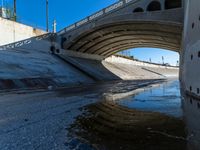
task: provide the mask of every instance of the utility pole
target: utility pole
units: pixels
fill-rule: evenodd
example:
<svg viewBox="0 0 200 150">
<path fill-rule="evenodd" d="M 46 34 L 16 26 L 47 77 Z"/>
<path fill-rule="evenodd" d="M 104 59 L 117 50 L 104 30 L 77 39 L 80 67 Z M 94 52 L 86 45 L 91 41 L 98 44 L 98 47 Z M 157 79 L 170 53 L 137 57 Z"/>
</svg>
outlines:
<svg viewBox="0 0 200 150">
<path fill-rule="evenodd" d="M 56 28 L 57 24 L 55 19 L 54 18 L 53 27 L 53 33 L 56 33 Z"/>
<path fill-rule="evenodd" d="M 164 57 L 162 55 L 162 61 L 164 66 Z"/>
<path fill-rule="evenodd" d="M 48 0 L 46 0 L 46 31 L 49 32 L 49 19 L 48 16 L 49 18 L 48 5 Z"/>
<path fill-rule="evenodd" d="M 17 19 L 16 10 L 17 12 L 16 7 L 16 0 L 14 0 L 14 21 L 18 20 Z"/>
</svg>

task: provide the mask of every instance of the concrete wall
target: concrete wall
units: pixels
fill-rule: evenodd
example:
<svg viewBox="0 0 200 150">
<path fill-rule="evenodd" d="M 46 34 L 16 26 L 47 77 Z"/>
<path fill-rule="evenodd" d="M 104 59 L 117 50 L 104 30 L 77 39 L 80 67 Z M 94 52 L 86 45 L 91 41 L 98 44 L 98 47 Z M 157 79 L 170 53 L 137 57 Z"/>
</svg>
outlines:
<svg viewBox="0 0 200 150">
<path fill-rule="evenodd" d="M 114 56 L 111 56 L 105 59 L 106 62 L 115 63 L 120 63 L 132 65 L 137 66 L 150 67 L 155 68 L 159 68 L 166 69 L 164 68 L 171 69 L 177 69 L 175 70 L 179 69 L 176 67 L 172 67 L 168 66 L 168 67 L 166 66 L 158 65 L 151 63 L 149 63 L 141 61 L 132 60 L 116 56 L 112 55 Z"/>
<path fill-rule="evenodd" d="M 175 67 L 164 67 L 166 66 L 152 64 L 139 61 L 131 60 L 125 58 L 113 56 L 111 56 L 101 63 L 104 65 L 105 69 L 106 68 L 111 72 L 120 78 L 124 80 L 141 79 L 146 79 L 163 78 L 178 77 L 179 68 Z"/>
<path fill-rule="evenodd" d="M 179 69 L 174 67 L 167 67 L 159 66 L 147 63 L 130 60 L 129 60 L 125 58 L 117 57 L 113 56 L 107 59 L 102 61 L 75 57 L 65 56 L 67 55 L 59 55 L 59 57 L 61 57 L 78 68 L 84 72 L 85 72 L 95 79 L 99 81 L 104 81 L 121 80 L 125 80 L 146 79 L 156 79 L 174 77 L 178 77 Z"/>
<path fill-rule="evenodd" d="M 182 91 L 184 114 L 184 118 L 186 122 L 188 134 L 188 149 L 193 150 L 199 150 L 200 146 L 200 134 L 199 121 L 200 115 L 199 117 L 200 101 L 200 68 L 199 70 L 200 62 L 200 10 L 199 12 L 200 1 L 198 0 L 185 0 L 185 14 L 184 31 L 183 40 L 182 44 L 183 50 L 181 54 L 181 71 L 180 76 L 182 88 L 181 93 Z"/>
<path fill-rule="evenodd" d="M 32 37 L 41 35 L 46 33 L 45 31 L 38 29 L 36 29 L 32 27 L 22 24 L 12 21 L 5 19 L 0 17 L 0 45 L 3 45 L 11 43 L 22 40 Z"/>
<path fill-rule="evenodd" d="M 199 11 L 200 1 L 196 0 L 190 1 L 186 0 L 185 17 L 185 26 L 184 30 L 183 43 L 182 62 L 182 74 L 181 72 L 182 77 L 181 79 L 183 88 L 185 89 L 185 92 L 187 92 L 198 97 L 200 96 L 200 68 L 199 70 L 200 62 L 200 20 Z"/>
</svg>

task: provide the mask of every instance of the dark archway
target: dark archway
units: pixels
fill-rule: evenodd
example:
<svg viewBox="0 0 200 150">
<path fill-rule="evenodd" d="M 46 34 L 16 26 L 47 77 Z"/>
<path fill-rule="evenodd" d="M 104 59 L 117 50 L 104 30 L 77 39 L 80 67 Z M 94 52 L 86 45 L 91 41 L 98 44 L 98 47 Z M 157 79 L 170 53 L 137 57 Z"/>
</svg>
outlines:
<svg viewBox="0 0 200 150">
<path fill-rule="evenodd" d="M 133 13 L 138 12 L 144 12 L 143 8 L 139 7 L 135 9 L 134 9 Z"/>
<path fill-rule="evenodd" d="M 182 0 L 165 0 L 165 9 L 169 9 L 178 8 L 182 7 Z"/>
<path fill-rule="evenodd" d="M 161 10 L 161 6 L 160 2 L 156 1 L 152 1 L 149 5 L 148 4 L 147 11 L 156 11 Z"/>
</svg>

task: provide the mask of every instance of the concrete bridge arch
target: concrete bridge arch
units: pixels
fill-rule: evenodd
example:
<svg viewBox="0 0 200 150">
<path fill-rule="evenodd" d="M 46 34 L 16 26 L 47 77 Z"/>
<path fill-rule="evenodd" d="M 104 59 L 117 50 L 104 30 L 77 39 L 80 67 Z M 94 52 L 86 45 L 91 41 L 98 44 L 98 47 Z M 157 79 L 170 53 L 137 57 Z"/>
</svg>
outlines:
<svg viewBox="0 0 200 150">
<path fill-rule="evenodd" d="M 110 56 L 116 53 L 130 48 L 145 47 L 149 47 L 166 49 L 178 52 L 180 52 L 181 48 L 182 33 L 183 29 L 184 11 L 183 6 L 181 0 L 121 0 L 116 3 L 93 14 L 69 26 L 52 36 L 47 39 L 52 47 L 50 50 L 59 53 L 65 50 L 73 52 L 78 52 L 82 53 L 98 55 L 105 58 Z M 161 10 L 154 11 L 157 9 L 155 4 L 161 5 Z M 15 43 L 14 46 L 9 44 L 9 47 L 15 47 Z"/>
<path fill-rule="evenodd" d="M 178 5 L 180 0 L 176 0 L 177 2 L 173 5 L 167 0 L 136 1 L 132 0 L 131 2 L 126 1 L 121 1 L 102 10 L 78 22 L 73 25 L 66 28 L 58 33 L 59 38 L 61 39 L 57 42 L 60 43 L 62 49 L 70 50 L 72 51 L 91 54 L 100 55 L 104 57 L 107 57 L 119 51 L 131 48 L 142 47 L 150 47 L 167 49 L 175 51 L 180 53 L 181 42 L 183 23 L 183 10 L 182 5 Z M 166 8 L 165 10 L 165 4 L 168 4 Z M 113 11 L 110 11 L 112 7 Z"/>
</svg>

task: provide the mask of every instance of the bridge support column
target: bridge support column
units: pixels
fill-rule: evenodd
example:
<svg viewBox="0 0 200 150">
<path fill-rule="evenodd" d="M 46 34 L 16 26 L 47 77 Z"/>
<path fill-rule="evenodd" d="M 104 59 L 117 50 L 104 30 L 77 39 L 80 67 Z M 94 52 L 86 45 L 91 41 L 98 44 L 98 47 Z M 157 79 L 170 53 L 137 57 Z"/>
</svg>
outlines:
<svg viewBox="0 0 200 150">
<path fill-rule="evenodd" d="M 185 0 L 185 19 L 184 26 L 183 45 L 183 51 L 181 55 L 181 63 L 182 67 L 181 76 L 181 81 L 184 92 L 190 95 L 192 95 L 200 98 L 200 12 L 199 8 L 200 4 L 200 1 L 196 0 Z"/>
</svg>

